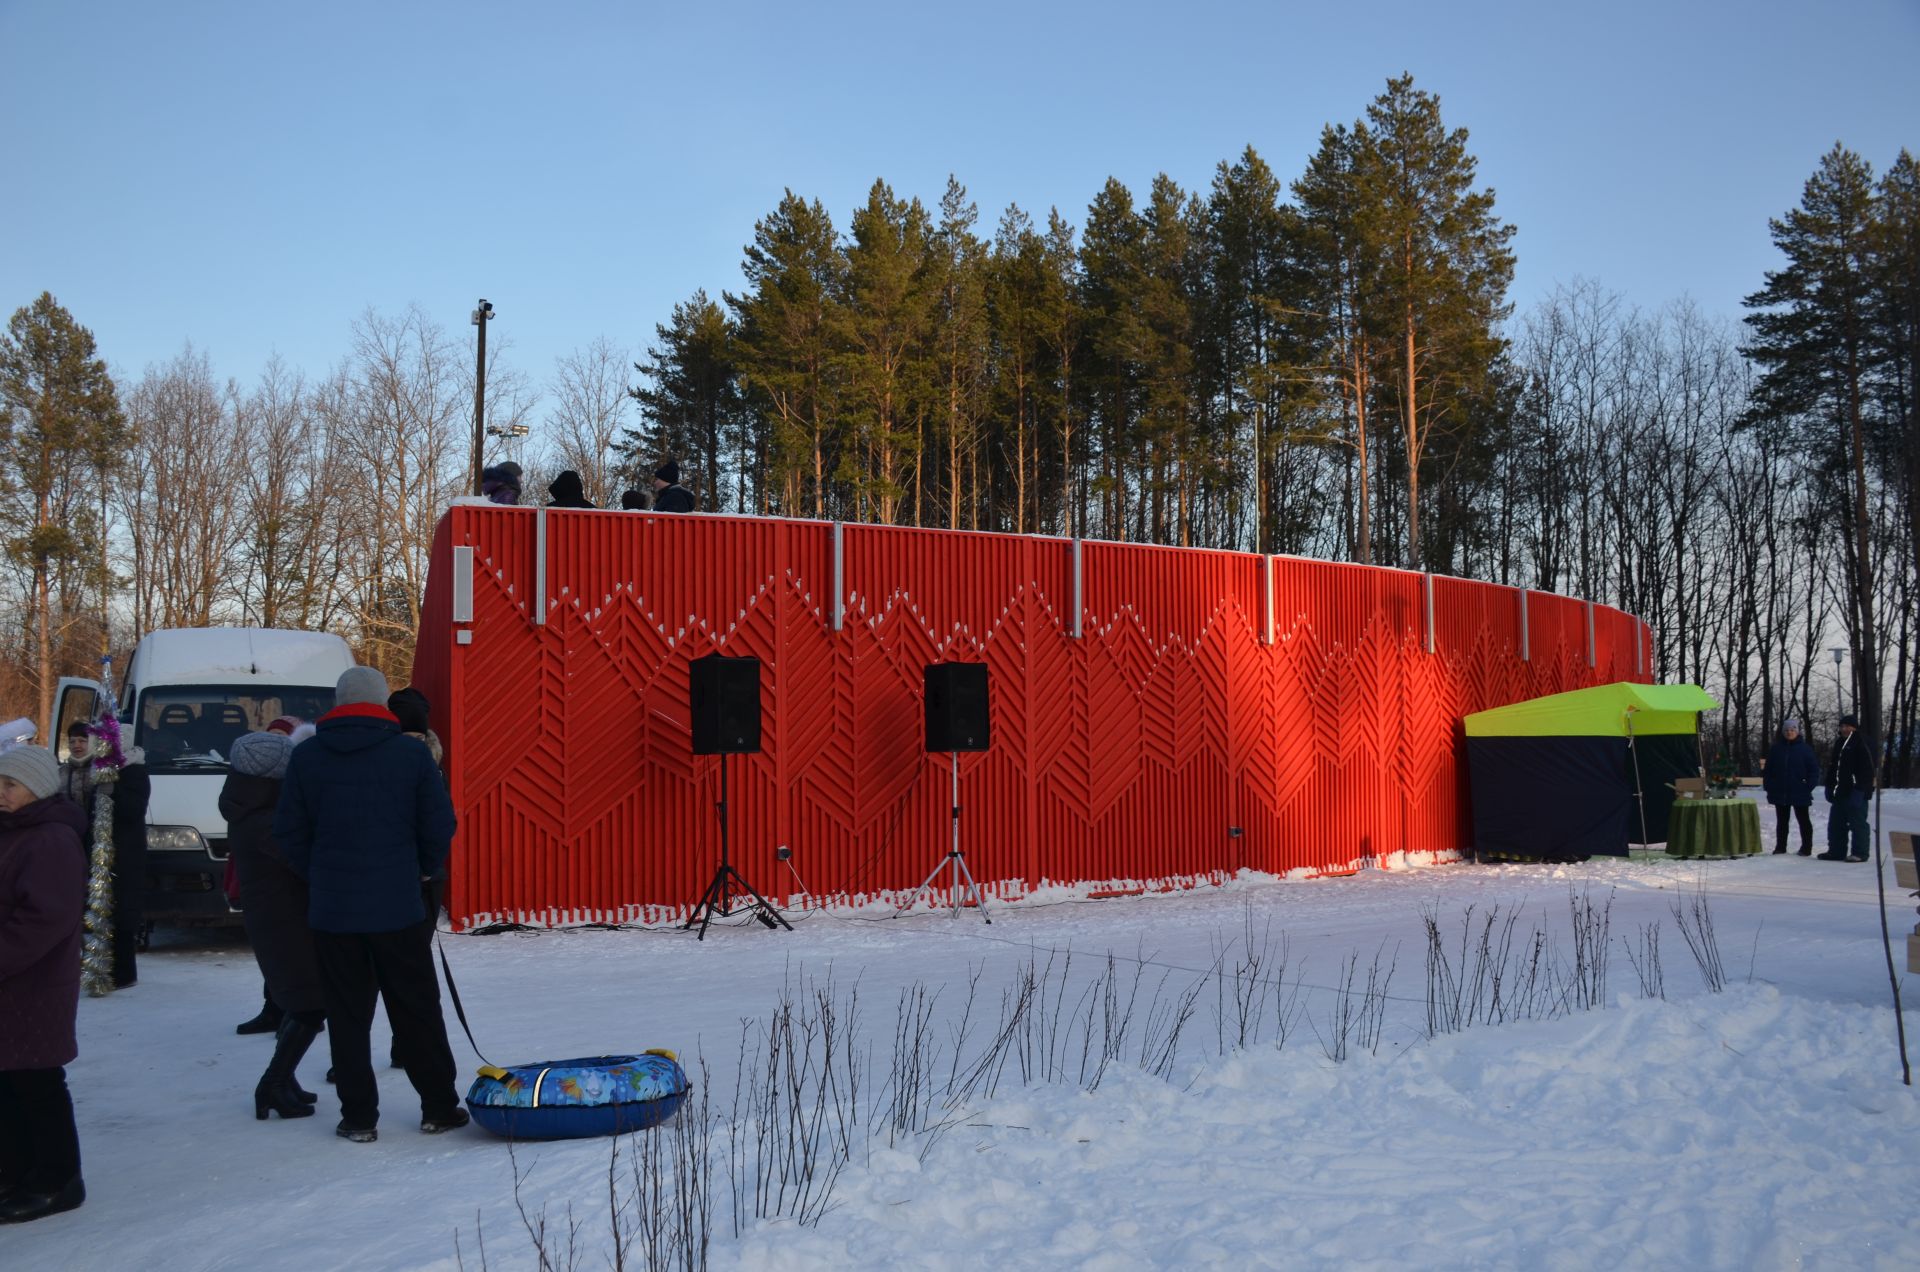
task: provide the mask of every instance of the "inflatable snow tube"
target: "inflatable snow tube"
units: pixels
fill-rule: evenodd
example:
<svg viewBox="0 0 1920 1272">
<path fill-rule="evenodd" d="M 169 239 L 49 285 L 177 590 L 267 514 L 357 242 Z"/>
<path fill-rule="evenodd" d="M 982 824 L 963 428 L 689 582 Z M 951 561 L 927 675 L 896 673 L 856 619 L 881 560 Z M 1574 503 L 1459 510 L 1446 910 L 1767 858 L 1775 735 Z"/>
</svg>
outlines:
<svg viewBox="0 0 1920 1272">
<path fill-rule="evenodd" d="M 604 1056 L 482 1069 L 467 1093 L 466 1102 L 475 1123 L 494 1134 L 514 1140 L 542 1140 L 592 1137 L 628 1133 L 657 1125 L 674 1116 L 690 1088 L 684 1071 L 670 1051 L 653 1050 L 637 1055 Z"/>
</svg>

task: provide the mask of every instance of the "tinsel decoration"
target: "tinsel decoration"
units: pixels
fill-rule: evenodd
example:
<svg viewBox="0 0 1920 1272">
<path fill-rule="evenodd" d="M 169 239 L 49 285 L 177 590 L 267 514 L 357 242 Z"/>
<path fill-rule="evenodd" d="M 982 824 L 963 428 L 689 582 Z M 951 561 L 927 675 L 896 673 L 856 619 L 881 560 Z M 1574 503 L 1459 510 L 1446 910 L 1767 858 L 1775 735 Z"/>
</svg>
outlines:
<svg viewBox="0 0 1920 1272">
<path fill-rule="evenodd" d="M 82 984 L 88 996 L 101 997 L 113 992 L 112 961 L 114 843 L 113 838 L 113 789 L 127 758 L 123 749 L 116 705 L 110 692 L 103 688 L 101 716 L 88 729 L 91 760 L 85 781 L 93 790 L 92 839 L 82 955 Z"/>
</svg>

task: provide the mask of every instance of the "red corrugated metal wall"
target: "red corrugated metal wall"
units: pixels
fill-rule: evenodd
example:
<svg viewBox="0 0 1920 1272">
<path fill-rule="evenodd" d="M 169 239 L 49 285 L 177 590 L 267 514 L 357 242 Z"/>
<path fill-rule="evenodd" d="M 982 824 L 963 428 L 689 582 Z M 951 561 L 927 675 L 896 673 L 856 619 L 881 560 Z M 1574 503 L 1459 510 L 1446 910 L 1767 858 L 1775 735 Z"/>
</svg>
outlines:
<svg viewBox="0 0 1920 1272">
<path fill-rule="evenodd" d="M 942 658 L 986 662 L 990 669 L 993 748 L 961 757 L 964 842 L 974 875 L 1005 897 L 1048 883 L 1131 881 L 1158 886 L 1221 878 L 1238 869 L 1336 871 L 1402 851 L 1454 851 L 1469 833 L 1459 720 L 1465 713 L 1541 694 L 1646 675 L 1636 618 L 1579 600 L 1403 571 L 1238 553 L 786 520 L 458 507 L 439 526 L 415 669 L 445 742 L 460 824 L 448 908 L 461 921 L 571 922 L 670 918 L 696 899 L 717 860 L 718 759 L 690 755 L 686 661 L 716 651 L 762 659 L 763 752 L 731 762 L 733 860 L 756 884 L 776 896 L 859 897 L 911 889 L 940 861 L 948 838 L 949 759 L 922 751 L 921 668 Z M 455 611 L 455 548 L 471 548 L 471 618 Z M 793 848 L 792 870 L 774 857 L 780 844 Z"/>
</svg>

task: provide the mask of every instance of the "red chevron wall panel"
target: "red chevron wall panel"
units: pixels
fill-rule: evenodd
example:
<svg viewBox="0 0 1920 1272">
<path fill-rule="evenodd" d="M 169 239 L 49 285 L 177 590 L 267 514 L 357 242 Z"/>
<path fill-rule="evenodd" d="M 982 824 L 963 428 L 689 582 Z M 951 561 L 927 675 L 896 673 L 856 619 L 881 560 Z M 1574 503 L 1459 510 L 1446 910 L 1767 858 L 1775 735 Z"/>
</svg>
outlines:
<svg viewBox="0 0 1920 1272">
<path fill-rule="evenodd" d="M 444 742 L 459 817 L 448 906 L 459 922 L 665 921 L 696 901 L 718 859 L 719 759 L 691 755 L 687 662 L 708 652 L 761 659 L 762 751 L 731 761 L 732 859 L 750 880 L 780 901 L 899 897 L 940 864 L 949 839 L 950 757 L 924 753 L 921 674 L 929 661 L 984 661 L 990 672 L 991 749 L 960 756 L 963 843 L 973 874 L 1002 898 L 1056 883 L 1176 886 L 1223 879 L 1237 870 L 1339 872 L 1405 852 L 1452 853 L 1468 841 L 1461 716 L 1539 694 L 1645 676 L 1646 629 L 1629 614 L 1561 596 L 1389 569 L 1229 552 L 771 519 L 460 506 L 439 527 L 414 670 Z"/>
</svg>

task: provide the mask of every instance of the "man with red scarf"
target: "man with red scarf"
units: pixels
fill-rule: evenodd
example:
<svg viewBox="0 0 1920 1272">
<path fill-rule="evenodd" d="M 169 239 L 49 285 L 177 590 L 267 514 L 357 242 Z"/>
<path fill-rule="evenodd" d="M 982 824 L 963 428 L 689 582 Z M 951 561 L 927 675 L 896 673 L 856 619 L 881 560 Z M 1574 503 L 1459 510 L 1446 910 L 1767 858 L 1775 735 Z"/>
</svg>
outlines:
<svg viewBox="0 0 1920 1272">
<path fill-rule="evenodd" d="M 422 881 L 437 873 L 446 858 L 456 821 L 445 783 L 425 744 L 404 735 L 388 705 L 386 678 L 374 668 L 355 667 L 340 675 L 333 710 L 320 719 L 315 736 L 295 748 L 288 765 L 272 829 L 288 863 L 309 885 L 309 920 L 323 989 L 334 1072 L 343 1115 L 335 1133 L 359 1143 L 377 1139 L 378 1092 L 370 1056 L 370 1032 L 378 996 L 384 997 L 406 1073 L 421 1101 L 423 1132 L 436 1133 L 465 1126 L 432 958 L 433 921 L 422 901 Z"/>
</svg>

